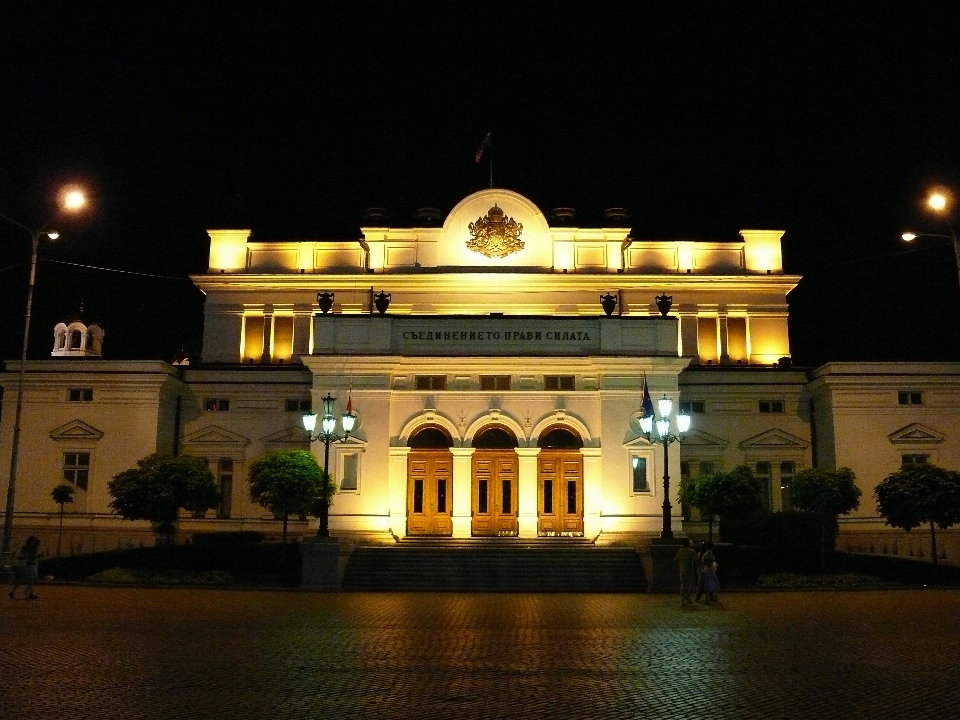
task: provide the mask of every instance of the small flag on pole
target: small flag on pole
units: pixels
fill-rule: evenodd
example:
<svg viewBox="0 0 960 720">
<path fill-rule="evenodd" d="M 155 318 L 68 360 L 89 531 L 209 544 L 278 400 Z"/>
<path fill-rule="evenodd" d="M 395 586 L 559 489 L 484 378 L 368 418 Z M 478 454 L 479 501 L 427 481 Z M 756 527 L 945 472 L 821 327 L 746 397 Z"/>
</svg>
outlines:
<svg viewBox="0 0 960 720">
<path fill-rule="evenodd" d="M 645 375 L 644 374 L 642 400 L 642 417 L 654 417 L 654 408 L 650 394 L 649 389 Z"/>
<path fill-rule="evenodd" d="M 480 145 L 477 150 L 475 156 L 475 162 L 478 163 L 480 162 L 483 156 L 485 151 L 491 146 L 491 132 L 488 132 Z"/>
</svg>

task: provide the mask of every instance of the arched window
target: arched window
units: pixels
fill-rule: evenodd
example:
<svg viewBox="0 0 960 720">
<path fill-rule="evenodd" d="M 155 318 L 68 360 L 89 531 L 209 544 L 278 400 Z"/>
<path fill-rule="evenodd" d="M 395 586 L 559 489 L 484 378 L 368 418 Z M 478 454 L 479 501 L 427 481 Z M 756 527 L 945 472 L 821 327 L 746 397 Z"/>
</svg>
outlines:
<svg viewBox="0 0 960 720">
<path fill-rule="evenodd" d="M 81 349 L 82 343 L 82 332 L 79 330 L 73 330 L 70 334 L 70 348 L 78 350 Z"/>
<path fill-rule="evenodd" d="M 495 426 L 482 430 L 474 439 L 472 444 L 474 448 L 487 449 L 512 449 L 517 448 L 519 443 L 513 433 L 504 428 Z"/>
<path fill-rule="evenodd" d="M 539 436 L 538 445 L 541 449 L 579 449 L 583 447 L 583 441 L 576 432 L 564 427 L 556 427 Z"/>
<path fill-rule="evenodd" d="M 411 436 L 408 443 L 409 447 L 416 449 L 449 449 L 452 445 L 452 440 L 444 429 L 434 426 L 427 426 L 420 429 Z"/>
</svg>

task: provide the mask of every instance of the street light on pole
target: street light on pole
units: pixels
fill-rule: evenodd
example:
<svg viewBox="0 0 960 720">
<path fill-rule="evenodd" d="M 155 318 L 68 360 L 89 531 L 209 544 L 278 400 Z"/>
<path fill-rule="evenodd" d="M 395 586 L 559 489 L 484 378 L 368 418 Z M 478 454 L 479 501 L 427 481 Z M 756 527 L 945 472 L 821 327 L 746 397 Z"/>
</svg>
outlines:
<svg viewBox="0 0 960 720">
<path fill-rule="evenodd" d="M 321 502 L 321 513 L 318 519 L 317 537 L 329 537 L 329 531 L 329 449 L 332 441 L 345 442 L 354 428 L 357 418 L 356 414 L 352 410 L 352 400 L 348 397 L 346 409 L 341 418 L 343 434 L 336 434 L 336 420 L 333 414 L 335 399 L 329 393 L 322 399 L 323 405 L 323 416 L 321 422 L 321 431 L 314 436 L 313 432 L 316 426 L 317 417 L 316 413 L 307 413 L 302 416 L 303 425 L 309 436 L 311 441 L 320 441 L 324 443 L 324 490 Z"/>
<path fill-rule="evenodd" d="M 76 189 L 72 189 L 65 192 L 62 197 L 63 208 L 56 213 L 38 229 L 31 228 L 3 214 L 0 217 L 28 232 L 31 237 L 31 258 L 22 345 L 21 360 L 19 370 L 12 442 L 9 479 L 6 499 L 2 545 L 0 549 L 0 557 L 6 566 L 12 554 L 12 536 L 17 475 L 19 462 L 19 448 L 23 402 L 31 316 L 40 236 L 45 236 L 54 240 L 60 236 L 56 231 L 46 229 L 60 214 L 64 210 L 76 211 L 83 207 L 86 201 L 82 192 Z"/>
<path fill-rule="evenodd" d="M 901 235 L 901 239 L 907 242 L 911 242 L 918 238 L 929 237 L 946 239 L 950 241 L 953 246 L 957 270 L 958 288 L 960 288 L 960 237 L 950 221 L 946 212 L 951 200 L 947 193 L 940 191 L 934 191 L 928 197 L 926 203 L 929 208 L 935 212 L 941 214 L 949 231 L 949 234 L 937 233 L 922 233 L 906 232 Z"/>
<path fill-rule="evenodd" d="M 664 468 L 663 485 L 662 524 L 661 539 L 673 539 L 671 510 L 672 506 L 669 500 L 670 480 L 668 458 L 668 451 L 669 445 L 680 440 L 682 434 L 690 430 L 691 416 L 679 410 L 676 416 L 676 422 L 678 434 L 671 433 L 671 426 L 670 417 L 673 405 L 672 400 L 665 395 L 657 402 L 660 417 L 655 419 L 652 409 L 639 420 L 641 429 L 652 442 L 652 431 L 655 426 L 658 437 L 657 441 L 663 444 L 663 458 Z"/>
</svg>

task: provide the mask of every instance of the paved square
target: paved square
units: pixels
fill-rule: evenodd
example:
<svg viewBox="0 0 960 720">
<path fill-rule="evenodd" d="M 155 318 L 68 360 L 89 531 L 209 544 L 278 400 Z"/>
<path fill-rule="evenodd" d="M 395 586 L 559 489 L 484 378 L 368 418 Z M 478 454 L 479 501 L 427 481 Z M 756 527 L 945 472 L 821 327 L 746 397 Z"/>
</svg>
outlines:
<svg viewBox="0 0 960 720">
<path fill-rule="evenodd" d="M 762 718 L 960 718 L 960 592 L 953 590 L 838 592 L 728 593 L 720 606 L 681 609 L 677 597 L 641 595 L 584 595 L 320 594 L 281 592 L 40 586 L 41 601 L 3 600 L 0 610 L 0 719 L 15 720 L 270 718 L 612 718 L 729 719 Z"/>
</svg>

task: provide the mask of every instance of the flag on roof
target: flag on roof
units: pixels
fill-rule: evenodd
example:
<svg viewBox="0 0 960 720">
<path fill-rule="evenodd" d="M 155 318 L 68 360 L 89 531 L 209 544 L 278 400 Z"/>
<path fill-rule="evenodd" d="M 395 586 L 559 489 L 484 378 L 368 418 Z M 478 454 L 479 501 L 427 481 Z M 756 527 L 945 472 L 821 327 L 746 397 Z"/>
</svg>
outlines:
<svg viewBox="0 0 960 720">
<path fill-rule="evenodd" d="M 485 151 L 491 146 L 491 132 L 488 132 L 478 148 L 475 155 L 475 162 L 479 163 L 481 160 Z"/>
<path fill-rule="evenodd" d="M 650 417 L 654 416 L 654 408 L 650 394 L 649 389 L 645 375 L 644 376 L 643 382 L 642 403 L 642 417 Z"/>
</svg>

